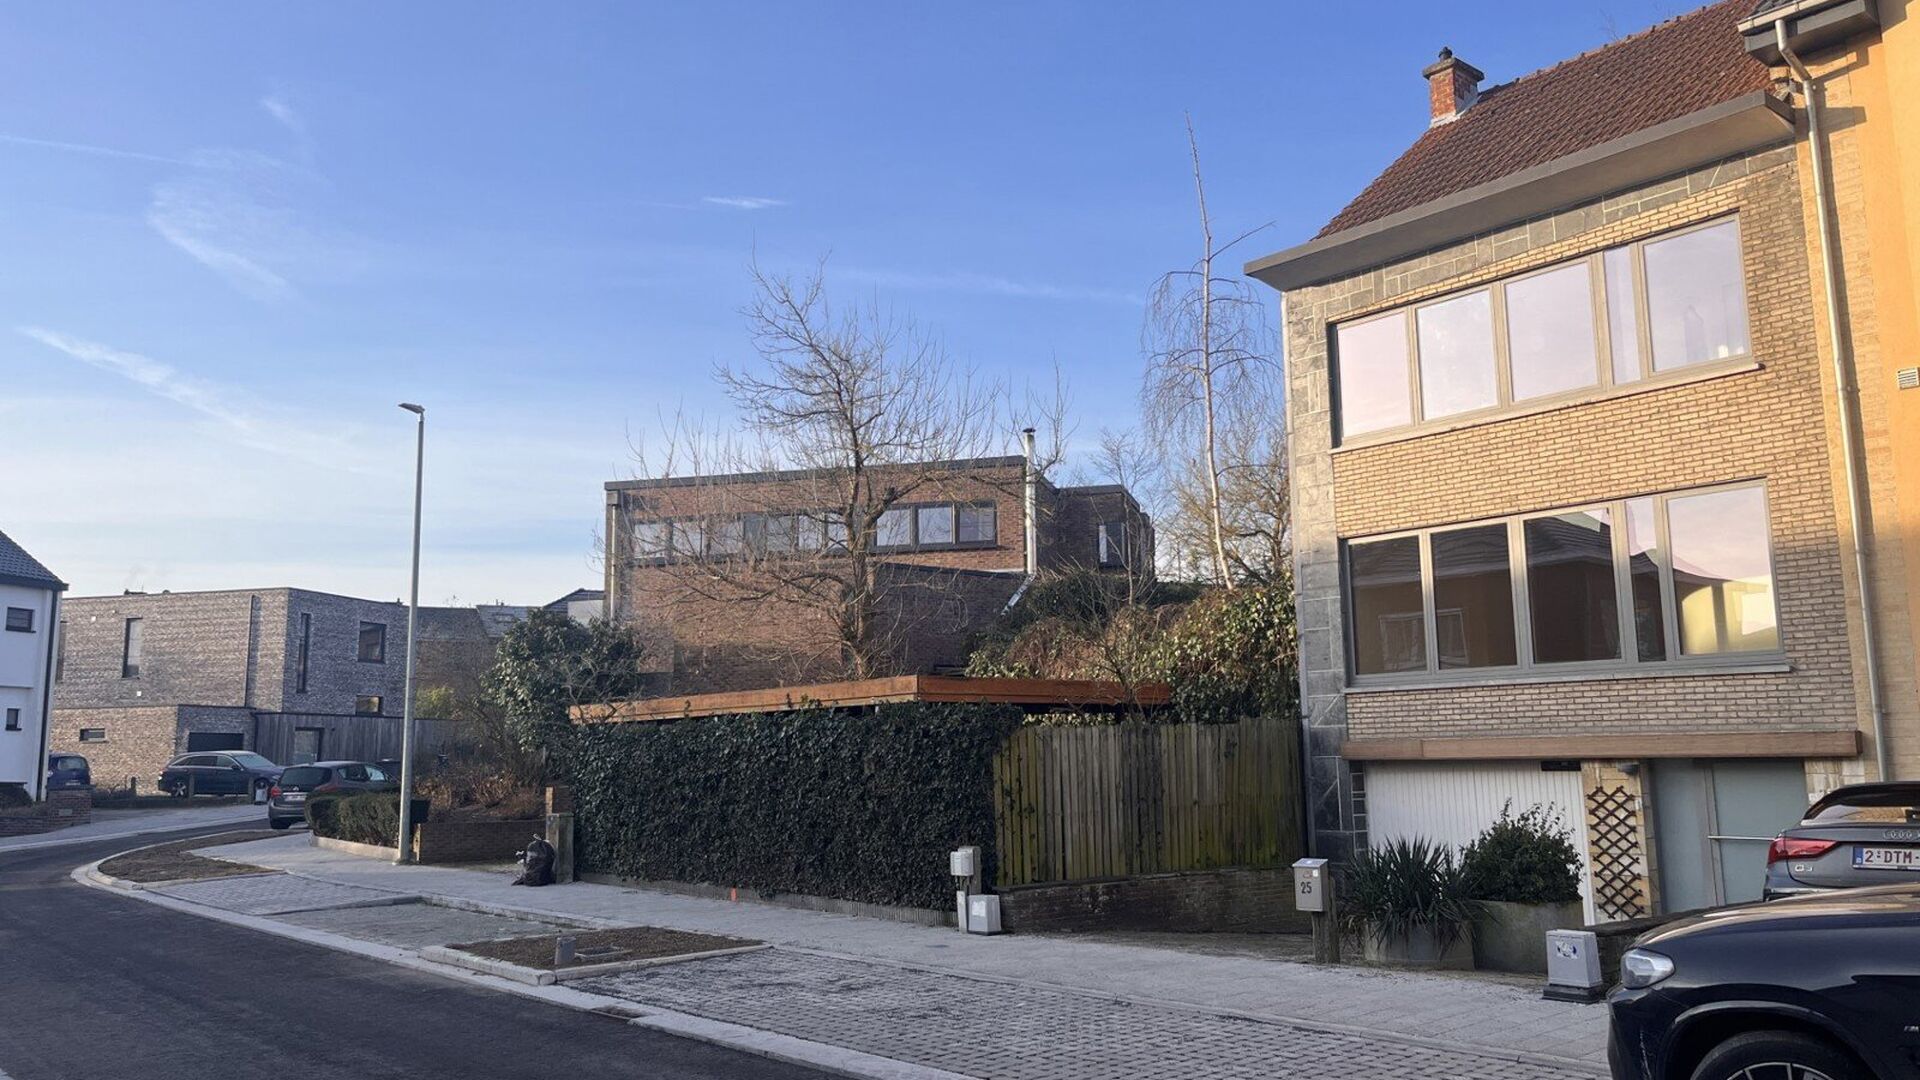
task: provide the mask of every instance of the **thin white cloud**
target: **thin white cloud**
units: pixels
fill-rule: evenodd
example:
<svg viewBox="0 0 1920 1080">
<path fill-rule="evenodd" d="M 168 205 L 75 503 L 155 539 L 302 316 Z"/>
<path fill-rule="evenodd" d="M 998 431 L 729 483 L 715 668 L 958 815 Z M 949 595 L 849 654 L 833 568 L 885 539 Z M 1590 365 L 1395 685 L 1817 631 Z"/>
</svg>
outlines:
<svg viewBox="0 0 1920 1080">
<path fill-rule="evenodd" d="M 54 150 L 85 155 L 188 167 L 195 167 L 198 163 L 190 160 L 102 146 L 5 134 L 0 134 L 0 143 Z"/>
<path fill-rule="evenodd" d="M 1102 303 L 1141 306 L 1145 303 L 1144 297 L 1121 290 L 1061 285 L 1012 279 L 994 275 L 969 272 L 930 273 L 839 266 L 832 272 L 836 278 L 860 281 L 878 286 L 905 290 L 968 293 L 1043 300 Z"/>
<path fill-rule="evenodd" d="M 752 196 L 703 196 L 700 201 L 706 204 L 750 211 L 782 207 L 789 205 L 786 200 L 773 198 Z"/>
<path fill-rule="evenodd" d="M 261 108 L 290 132 L 302 138 L 306 138 L 306 129 L 304 123 L 298 114 L 284 98 L 278 95 L 269 95 L 262 98 L 259 103 Z"/>
<path fill-rule="evenodd" d="M 318 425 L 302 418 L 273 414 L 238 390 L 185 373 L 165 362 L 43 327 L 17 326 L 18 333 L 68 356 L 128 380 L 162 398 L 182 406 L 214 422 L 216 430 L 247 447 L 327 467 L 359 471 L 351 441 L 315 433 Z"/>
<path fill-rule="evenodd" d="M 277 265 L 308 244 L 291 208 L 291 192 L 311 175 L 270 155 L 240 150 L 197 151 L 194 160 L 207 166 L 206 171 L 164 179 L 153 186 L 146 220 L 158 235 L 247 294 L 263 300 L 281 300 L 295 294 L 294 286 Z"/>
</svg>

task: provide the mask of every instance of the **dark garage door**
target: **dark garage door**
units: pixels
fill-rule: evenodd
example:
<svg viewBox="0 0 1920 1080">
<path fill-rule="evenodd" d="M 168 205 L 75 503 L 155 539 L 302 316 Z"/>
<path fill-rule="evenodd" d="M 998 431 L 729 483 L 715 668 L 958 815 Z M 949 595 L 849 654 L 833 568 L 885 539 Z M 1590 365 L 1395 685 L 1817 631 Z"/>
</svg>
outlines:
<svg viewBox="0 0 1920 1080">
<path fill-rule="evenodd" d="M 245 749 L 244 733 L 188 732 L 186 752 L 201 752 Z"/>
</svg>

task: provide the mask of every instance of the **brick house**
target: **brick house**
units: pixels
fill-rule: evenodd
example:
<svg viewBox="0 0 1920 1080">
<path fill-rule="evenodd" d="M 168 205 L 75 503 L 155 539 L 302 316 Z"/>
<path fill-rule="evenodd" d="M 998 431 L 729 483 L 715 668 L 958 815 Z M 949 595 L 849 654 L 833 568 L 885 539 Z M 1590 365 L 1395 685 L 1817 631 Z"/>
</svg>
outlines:
<svg viewBox="0 0 1920 1080">
<path fill-rule="evenodd" d="M 63 605 L 54 677 L 52 746 L 88 756 L 97 785 L 118 788 L 131 776 L 150 788 L 167 760 L 197 750 L 255 749 L 261 723 L 295 716 L 297 756 L 310 760 L 325 755 L 329 731 L 356 718 L 388 717 L 396 732 L 402 711 L 407 617 L 406 605 L 290 588 L 75 597 Z M 495 605 L 481 608 L 420 608 L 418 687 L 449 685 L 465 690 L 490 665 L 499 634 L 526 610 Z"/>
<path fill-rule="evenodd" d="M 1757 897 L 1768 836 L 1797 818 L 1809 795 L 1874 774 L 1874 729 L 1843 478 L 1850 400 L 1836 395 L 1827 345 L 1803 110 L 1742 39 L 1756 0 L 1725 0 L 1499 87 L 1447 50 L 1426 71 L 1430 127 L 1311 241 L 1248 264 L 1247 272 L 1282 292 L 1310 818 L 1317 852 L 1335 857 L 1396 834 L 1468 841 L 1508 803 L 1560 807 L 1586 853 L 1589 912 L 1601 919 Z M 1881 643 L 1902 653 L 1899 692 L 1912 699 L 1913 633 L 1903 582 Z M 1869 454 L 1889 453 L 1885 433 L 1868 432 Z M 1914 754 L 1920 727 L 1894 733 Z"/>
<path fill-rule="evenodd" d="M 43 798 L 47 772 L 47 720 L 56 637 L 65 583 L 2 532 L 0 536 L 0 634 L 0 784 L 20 785 L 35 802 Z"/>
<path fill-rule="evenodd" d="M 844 529 L 824 507 L 839 504 L 844 476 L 824 469 L 610 482 L 606 485 L 606 584 L 603 604 L 609 618 L 639 627 L 655 639 L 656 692 L 694 693 L 816 682 L 842 675 L 837 639 L 822 609 L 785 600 L 740 580 L 709 588 L 701 580 L 717 560 L 767 559 L 771 553 L 815 563 L 826 577 L 838 572 L 834 547 L 844 550 Z M 1028 491 L 1025 458 L 1010 455 L 871 470 L 872 483 L 885 487 L 890 476 L 913 477 L 911 492 L 892 499 L 871 540 L 878 569 L 879 619 L 884 625 L 891 674 L 946 672 L 964 665 L 970 640 L 1012 601 L 1031 574 L 1079 567 L 1152 575 L 1153 524 L 1130 493 L 1116 485 L 1060 487 L 1037 475 Z M 1026 506 L 1035 507 L 1030 538 Z"/>
</svg>

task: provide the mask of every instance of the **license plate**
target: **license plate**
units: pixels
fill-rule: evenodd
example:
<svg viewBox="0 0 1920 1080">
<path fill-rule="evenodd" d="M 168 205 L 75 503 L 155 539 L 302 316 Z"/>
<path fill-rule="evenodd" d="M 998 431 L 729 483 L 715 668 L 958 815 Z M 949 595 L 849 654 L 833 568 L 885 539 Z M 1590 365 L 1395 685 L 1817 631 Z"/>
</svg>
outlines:
<svg viewBox="0 0 1920 1080">
<path fill-rule="evenodd" d="M 303 792 L 286 792 L 282 794 L 282 801 L 296 803 L 305 801 L 307 797 L 307 793 Z"/>
<path fill-rule="evenodd" d="M 1853 865 L 1860 869 L 1920 870 L 1920 848 L 1855 847 Z"/>
</svg>

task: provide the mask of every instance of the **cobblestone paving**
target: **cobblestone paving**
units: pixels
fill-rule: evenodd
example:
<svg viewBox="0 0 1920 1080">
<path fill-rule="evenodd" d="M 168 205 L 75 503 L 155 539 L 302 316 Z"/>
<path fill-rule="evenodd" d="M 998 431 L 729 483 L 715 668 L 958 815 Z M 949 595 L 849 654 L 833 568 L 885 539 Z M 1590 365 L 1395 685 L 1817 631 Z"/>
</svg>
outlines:
<svg viewBox="0 0 1920 1080">
<path fill-rule="evenodd" d="M 491 915 L 424 903 L 309 911 L 282 916 L 279 921 L 368 941 L 410 948 L 548 934 L 564 928 L 557 923 Z"/>
<path fill-rule="evenodd" d="M 272 874 L 188 883 L 151 890 L 159 894 L 251 915 L 269 915 L 326 908 L 333 908 L 394 897 L 393 893 L 281 874 Z"/>
<path fill-rule="evenodd" d="M 1461 1050 L 1439 1050 L 1382 1038 L 1342 1034 L 1167 1007 L 1124 1003 L 1090 995 L 774 950 L 618 974 L 570 984 L 578 989 L 977 1077 L 1012 1080 L 1089 1080 L 1126 1077 L 1270 1078 L 1280 1076 L 1382 1080 L 1564 1080 L 1595 1075 Z"/>
</svg>

